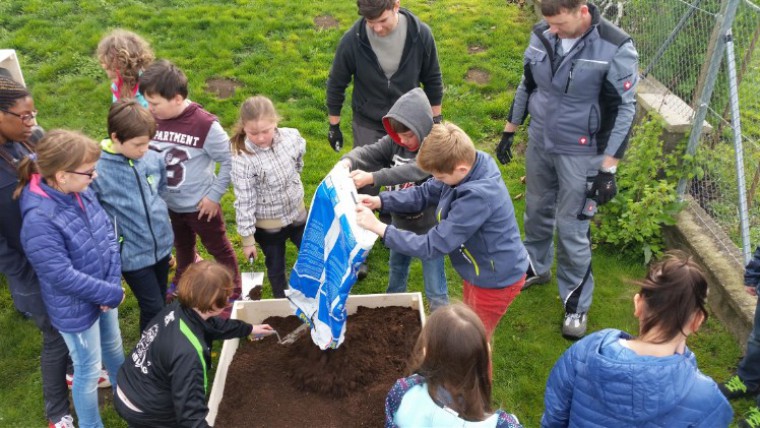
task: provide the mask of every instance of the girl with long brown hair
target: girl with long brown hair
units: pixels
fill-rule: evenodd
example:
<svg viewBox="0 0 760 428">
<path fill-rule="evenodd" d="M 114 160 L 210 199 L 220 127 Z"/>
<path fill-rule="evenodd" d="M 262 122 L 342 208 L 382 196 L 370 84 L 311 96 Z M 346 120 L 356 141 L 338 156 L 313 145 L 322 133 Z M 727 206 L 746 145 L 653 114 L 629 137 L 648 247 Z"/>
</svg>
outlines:
<svg viewBox="0 0 760 428">
<path fill-rule="evenodd" d="M 491 361 L 490 348 L 483 323 L 475 312 L 464 304 L 458 303 L 439 308 L 429 317 L 416 343 L 411 362 L 412 375 L 398 380 L 389 393 L 386 402 L 386 427 L 490 427 L 511 428 L 522 427 L 517 417 L 501 410 L 493 411 L 491 405 L 492 382 L 490 372 Z"/>
</svg>

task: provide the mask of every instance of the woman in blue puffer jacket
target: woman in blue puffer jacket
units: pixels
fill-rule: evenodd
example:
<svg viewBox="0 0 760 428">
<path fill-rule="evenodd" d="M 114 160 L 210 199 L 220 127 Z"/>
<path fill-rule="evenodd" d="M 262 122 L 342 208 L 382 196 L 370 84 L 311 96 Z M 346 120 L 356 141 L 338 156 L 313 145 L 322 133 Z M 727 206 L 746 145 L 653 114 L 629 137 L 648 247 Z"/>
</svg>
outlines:
<svg viewBox="0 0 760 428">
<path fill-rule="evenodd" d="M 545 410 L 541 423 L 542 427 L 727 427 L 733 416 L 732 408 L 719 390 L 715 382 L 698 370 L 695 357 L 685 344 L 687 336 L 697 331 L 708 316 L 706 308 L 707 283 L 699 266 L 688 258 L 670 254 L 663 262 L 653 265 L 644 281 L 637 284 L 642 288 L 634 297 L 634 314 L 640 322 L 639 337 L 634 337 L 620 330 L 607 329 L 591 334 L 570 347 L 560 358 L 550 373 L 545 396 Z"/>
<path fill-rule="evenodd" d="M 113 228 L 107 216 L 88 187 L 96 173 L 95 166 L 100 154 L 100 148 L 96 142 L 78 132 L 55 130 L 47 133 L 37 145 L 37 154 L 25 157 L 19 164 L 19 184 L 16 195 L 21 194 L 20 205 L 23 218 L 21 237 L 24 250 L 39 279 L 43 300 L 53 326 L 59 330 L 68 348 L 74 365 L 73 400 L 80 427 L 103 427 L 98 408 L 97 387 L 102 361 L 109 373 L 112 386 L 116 386 L 116 376 L 124 358 L 116 308 L 124 299 L 124 290 L 121 286 L 121 263 Z"/>
</svg>

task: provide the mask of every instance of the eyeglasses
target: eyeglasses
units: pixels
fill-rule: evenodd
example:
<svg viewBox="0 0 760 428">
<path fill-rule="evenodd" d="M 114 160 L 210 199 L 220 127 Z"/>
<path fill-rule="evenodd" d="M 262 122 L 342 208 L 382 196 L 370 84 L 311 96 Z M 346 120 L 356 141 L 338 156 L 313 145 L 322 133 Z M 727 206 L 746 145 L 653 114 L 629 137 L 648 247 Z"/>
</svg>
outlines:
<svg viewBox="0 0 760 428">
<path fill-rule="evenodd" d="M 0 109 L 3 112 L 17 117 L 23 122 L 27 123 L 32 121 L 35 120 L 38 114 L 38 111 L 36 110 L 30 113 L 24 114 L 18 114 L 4 109 Z"/>
<path fill-rule="evenodd" d="M 86 176 L 92 179 L 96 172 L 96 169 L 94 168 L 89 171 L 85 172 L 69 171 L 66 172 L 74 174 L 79 175 Z"/>
</svg>

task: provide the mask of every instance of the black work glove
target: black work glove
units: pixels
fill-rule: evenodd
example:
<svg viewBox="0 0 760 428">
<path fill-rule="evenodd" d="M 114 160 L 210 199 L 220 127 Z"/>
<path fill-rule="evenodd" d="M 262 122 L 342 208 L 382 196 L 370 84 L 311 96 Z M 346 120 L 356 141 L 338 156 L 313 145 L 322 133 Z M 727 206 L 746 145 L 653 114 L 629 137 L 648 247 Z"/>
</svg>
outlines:
<svg viewBox="0 0 760 428">
<path fill-rule="evenodd" d="M 591 189 L 591 193 L 596 196 L 597 205 L 602 205 L 612 200 L 617 193 L 616 181 L 615 180 L 615 175 L 611 173 L 599 171 L 595 178 Z"/>
<path fill-rule="evenodd" d="M 514 132 L 508 132 L 504 131 L 501 139 L 496 149 L 496 156 L 500 163 L 504 165 L 508 164 L 513 158 L 513 154 L 511 148 L 513 143 L 514 137 Z"/>
<path fill-rule="evenodd" d="M 440 115 L 433 116 L 433 123 L 435 124 L 439 124 L 442 122 L 443 118 L 442 114 L 438 114 Z"/>
<path fill-rule="evenodd" d="M 343 136 L 342 132 L 340 128 L 340 123 L 336 124 L 330 124 L 328 134 L 328 140 L 330 144 L 334 151 L 339 152 L 343 145 Z"/>
</svg>

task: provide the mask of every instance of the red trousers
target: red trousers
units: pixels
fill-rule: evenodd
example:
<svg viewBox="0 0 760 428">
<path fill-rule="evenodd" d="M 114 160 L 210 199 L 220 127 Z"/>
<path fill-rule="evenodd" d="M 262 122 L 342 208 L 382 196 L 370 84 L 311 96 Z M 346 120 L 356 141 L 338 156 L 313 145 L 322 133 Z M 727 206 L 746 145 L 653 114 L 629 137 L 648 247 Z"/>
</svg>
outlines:
<svg viewBox="0 0 760 428">
<path fill-rule="evenodd" d="M 484 324 L 489 342 L 499 322 L 512 302 L 520 293 L 526 277 L 524 275 L 520 280 L 503 288 L 495 288 L 495 289 L 479 287 L 472 284 L 467 281 L 463 281 L 463 301 L 467 305 L 475 312 Z"/>
<path fill-rule="evenodd" d="M 174 242 L 177 258 L 177 266 L 174 283 L 178 283 L 180 278 L 189 265 L 195 261 L 196 237 L 200 237 L 202 243 L 217 262 L 229 268 L 233 275 L 235 283 L 235 289 L 232 297 L 237 300 L 241 292 L 241 279 L 236 255 L 226 233 L 226 228 L 221 210 L 209 223 L 205 216 L 202 220 L 198 220 L 198 212 L 188 213 L 176 213 L 170 210 L 169 213 L 174 234 Z"/>
</svg>

